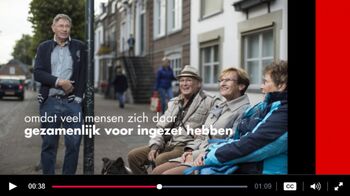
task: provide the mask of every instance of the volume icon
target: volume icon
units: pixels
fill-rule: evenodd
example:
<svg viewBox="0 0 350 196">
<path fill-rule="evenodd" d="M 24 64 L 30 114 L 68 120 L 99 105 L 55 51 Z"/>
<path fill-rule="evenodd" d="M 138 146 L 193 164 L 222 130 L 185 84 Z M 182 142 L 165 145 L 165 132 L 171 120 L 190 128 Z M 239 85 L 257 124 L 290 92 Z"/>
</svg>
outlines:
<svg viewBox="0 0 350 196">
<path fill-rule="evenodd" d="M 318 183 L 315 183 L 311 185 L 310 184 L 310 188 L 314 189 L 315 190 L 320 191 L 322 187 L 320 182 L 316 182 Z"/>
</svg>

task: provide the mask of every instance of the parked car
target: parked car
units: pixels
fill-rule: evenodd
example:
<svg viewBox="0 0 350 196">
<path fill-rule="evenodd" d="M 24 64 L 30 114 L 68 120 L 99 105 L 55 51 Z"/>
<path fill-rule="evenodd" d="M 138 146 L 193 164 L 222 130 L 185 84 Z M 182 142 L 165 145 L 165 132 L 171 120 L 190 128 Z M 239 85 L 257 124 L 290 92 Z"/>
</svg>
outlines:
<svg viewBox="0 0 350 196">
<path fill-rule="evenodd" d="M 4 78 L 6 77 L 1 77 L 0 80 L 0 99 L 1 99 L 5 96 L 15 96 L 20 98 L 20 100 L 24 100 L 25 91 L 24 84 L 23 80 L 18 79 L 14 77 L 10 78 L 12 77 Z"/>
</svg>

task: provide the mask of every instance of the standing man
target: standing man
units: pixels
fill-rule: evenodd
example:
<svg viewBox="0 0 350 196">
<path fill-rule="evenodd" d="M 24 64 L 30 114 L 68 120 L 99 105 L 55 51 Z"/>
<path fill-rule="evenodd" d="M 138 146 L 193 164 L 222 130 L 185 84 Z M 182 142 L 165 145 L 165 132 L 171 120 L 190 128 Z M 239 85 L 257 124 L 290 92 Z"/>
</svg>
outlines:
<svg viewBox="0 0 350 196">
<path fill-rule="evenodd" d="M 61 117 L 69 116 L 82 118 L 82 101 L 85 90 L 86 60 L 86 48 L 83 42 L 71 38 L 70 35 L 72 24 L 71 18 L 64 14 L 57 14 L 53 20 L 52 29 L 54 36 L 52 40 L 45 41 L 38 46 L 35 61 L 35 65 L 34 74 L 35 80 L 41 83 L 41 87 L 38 95 L 38 99 L 40 104 L 40 116 L 57 116 L 56 122 L 41 122 L 42 128 L 69 128 L 82 128 L 82 122 L 62 122 Z M 59 142 L 59 135 L 46 135 L 41 137 L 43 140 L 41 152 L 41 161 L 43 170 L 43 174 L 55 174 L 56 155 Z M 65 143 L 66 148 L 62 173 L 71 175 L 76 173 L 79 154 L 79 149 L 81 141 L 81 135 L 64 135 Z"/>
<path fill-rule="evenodd" d="M 130 58 L 132 56 L 134 56 L 134 52 L 135 40 L 132 33 L 131 35 L 130 33 L 130 36 L 128 40 L 127 41 L 127 42 L 129 46 L 129 54 Z"/>
</svg>

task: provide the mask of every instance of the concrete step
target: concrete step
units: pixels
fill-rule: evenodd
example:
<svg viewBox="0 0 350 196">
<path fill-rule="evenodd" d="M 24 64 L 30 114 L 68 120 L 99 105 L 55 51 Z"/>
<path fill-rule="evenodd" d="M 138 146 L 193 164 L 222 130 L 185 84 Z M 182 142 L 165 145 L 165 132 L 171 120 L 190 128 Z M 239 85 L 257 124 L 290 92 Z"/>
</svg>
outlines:
<svg viewBox="0 0 350 196">
<path fill-rule="evenodd" d="M 126 62 L 131 64 L 127 65 L 128 66 L 133 66 L 134 72 L 135 70 L 136 80 L 136 87 L 131 89 L 132 93 L 135 103 L 149 103 L 150 101 L 155 83 L 155 74 L 153 68 L 149 63 L 147 58 L 141 57 L 130 57 Z"/>
</svg>

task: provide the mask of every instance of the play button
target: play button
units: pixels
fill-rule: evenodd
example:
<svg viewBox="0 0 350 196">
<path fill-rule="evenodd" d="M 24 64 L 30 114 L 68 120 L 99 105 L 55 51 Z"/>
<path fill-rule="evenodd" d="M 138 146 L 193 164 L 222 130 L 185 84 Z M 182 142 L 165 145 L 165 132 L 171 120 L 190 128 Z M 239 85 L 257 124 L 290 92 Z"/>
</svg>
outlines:
<svg viewBox="0 0 350 196">
<path fill-rule="evenodd" d="M 16 185 L 11 183 L 10 181 L 9 183 L 9 191 L 17 187 Z"/>
</svg>

